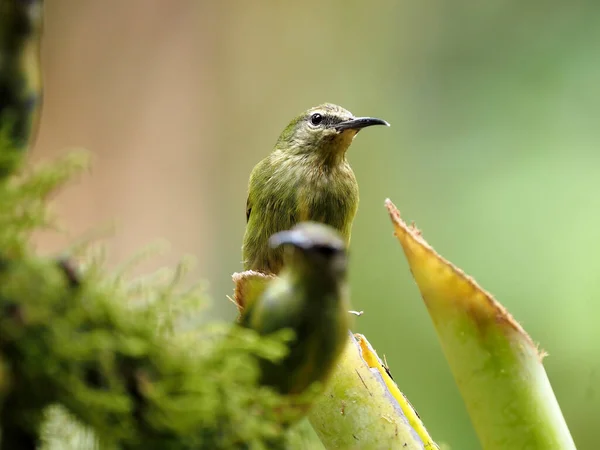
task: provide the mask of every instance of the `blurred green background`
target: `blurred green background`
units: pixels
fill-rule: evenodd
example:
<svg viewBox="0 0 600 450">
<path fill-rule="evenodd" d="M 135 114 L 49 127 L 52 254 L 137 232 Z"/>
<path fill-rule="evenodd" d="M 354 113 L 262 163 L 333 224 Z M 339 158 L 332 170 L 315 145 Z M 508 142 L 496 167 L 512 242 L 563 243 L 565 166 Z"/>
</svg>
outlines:
<svg viewBox="0 0 600 450">
<path fill-rule="evenodd" d="M 199 259 L 193 278 L 206 278 L 214 316 L 231 320 L 235 310 L 225 297 L 232 289 L 230 274 L 241 269 L 240 254 L 248 176 L 253 165 L 269 152 L 279 133 L 293 115 L 324 101 L 338 103 L 357 114 L 385 118 L 393 127 L 372 129 L 359 134 L 348 155 L 361 187 L 361 201 L 351 243 L 351 285 L 354 308 L 365 311 L 356 326 L 387 359 L 397 383 L 419 412 L 434 439 L 458 449 L 480 448 L 425 309 L 382 204 L 387 196 L 395 202 L 406 220 L 414 220 L 432 245 L 497 297 L 550 356 L 544 362 L 578 448 L 595 449 L 600 439 L 600 398 L 596 388 L 600 380 L 600 281 L 596 259 L 600 246 L 600 3 L 591 1 L 478 2 L 474 0 L 405 2 L 377 0 L 369 2 L 337 1 L 325 2 L 149 0 L 103 1 L 47 0 L 43 55 L 46 96 L 40 134 L 32 158 L 43 159 L 64 153 L 67 147 L 85 147 L 94 154 L 94 169 L 56 199 L 56 208 L 69 234 L 40 234 L 39 248 L 52 252 L 86 231 L 118 219 L 120 231 L 108 243 L 114 263 L 159 237 L 171 242 L 172 252 L 154 264 L 171 263 L 188 253 Z"/>
</svg>

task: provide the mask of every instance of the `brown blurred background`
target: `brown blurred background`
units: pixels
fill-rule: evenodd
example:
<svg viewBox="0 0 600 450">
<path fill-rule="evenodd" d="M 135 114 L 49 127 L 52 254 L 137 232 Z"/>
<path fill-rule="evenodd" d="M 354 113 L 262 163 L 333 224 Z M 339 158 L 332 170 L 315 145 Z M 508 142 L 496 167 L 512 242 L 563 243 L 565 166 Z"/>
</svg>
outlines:
<svg viewBox="0 0 600 450">
<path fill-rule="evenodd" d="M 43 235 L 38 246 L 52 252 L 83 233 L 118 220 L 118 233 L 107 242 L 113 264 L 160 237 L 172 243 L 171 253 L 153 264 L 175 263 L 183 254 L 192 254 L 199 260 L 192 278 L 208 280 L 213 316 L 230 319 L 235 312 L 224 296 L 231 291 L 230 273 L 239 269 L 247 179 L 253 165 L 267 153 L 291 116 L 324 101 L 339 103 L 357 114 L 383 117 L 393 128 L 361 132 L 348 155 L 361 186 L 361 203 L 352 238 L 351 282 L 354 307 L 367 311 L 356 325 L 387 358 L 398 384 L 420 413 L 434 438 L 460 450 L 479 447 L 426 312 L 383 208 L 383 199 L 391 196 L 408 220 L 415 220 L 431 244 L 493 292 L 550 355 L 544 362 L 579 449 L 596 448 L 599 437 L 600 398 L 597 387 L 600 380 L 600 286 L 596 253 L 600 250 L 600 128 L 597 124 L 600 113 L 600 4 L 590 1 L 478 2 L 474 0 L 405 2 L 391 0 L 318 2 L 150 0 L 47 0 L 43 51 L 45 103 L 34 160 L 53 158 L 76 146 L 86 148 L 94 155 L 93 169 L 62 192 L 55 205 L 69 235 Z"/>
</svg>

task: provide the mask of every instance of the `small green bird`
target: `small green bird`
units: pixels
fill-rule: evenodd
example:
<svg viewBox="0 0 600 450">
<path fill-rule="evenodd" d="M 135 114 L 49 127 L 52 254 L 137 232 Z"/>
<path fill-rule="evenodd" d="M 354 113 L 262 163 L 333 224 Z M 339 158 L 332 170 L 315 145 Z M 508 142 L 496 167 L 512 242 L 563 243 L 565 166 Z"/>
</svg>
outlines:
<svg viewBox="0 0 600 450">
<path fill-rule="evenodd" d="M 260 296 L 244 307 L 239 322 L 244 327 L 253 329 L 264 336 L 286 328 L 294 330 L 295 338 L 290 344 L 289 354 L 280 362 L 261 361 L 261 383 L 272 387 L 284 394 L 299 394 L 316 381 L 325 382 L 330 374 L 348 339 L 348 334 L 351 323 L 348 289 L 346 282 L 347 258 L 345 242 L 337 232 L 328 226 L 313 222 L 303 222 L 288 231 L 277 232 L 270 239 L 270 245 L 275 248 L 284 247 L 285 264 L 278 277 L 274 277 Z"/>
<path fill-rule="evenodd" d="M 282 269 L 282 248 L 271 248 L 267 243 L 270 236 L 277 232 L 290 229 L 295 224 L 304 221 L 315 221 L 329 225 L 339 231 L 348 246 L 350 239 L 352 223 L 357 210 L 359 198 L 357 180 L 346 158 L 346 152 L 357 133 L 363 128 L 375 125 L 389 125 L 385 120 L 368 117 L 355 118 L 350 112 L 339 106 L 331 104 L 324 104 L 310 109 L 292 120 L 279 137 L 272 153 L 255 166 L 250 176 L 246 212 L 247 225 L 242 249 L 244 269 L 276 274 Z"/>
</svg>

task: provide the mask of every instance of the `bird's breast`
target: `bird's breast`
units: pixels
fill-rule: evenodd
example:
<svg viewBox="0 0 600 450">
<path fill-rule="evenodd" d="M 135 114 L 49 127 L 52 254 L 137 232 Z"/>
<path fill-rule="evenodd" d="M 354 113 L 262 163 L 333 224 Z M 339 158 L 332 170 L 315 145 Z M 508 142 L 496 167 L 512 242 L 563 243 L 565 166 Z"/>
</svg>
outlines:
<svg viewBox="0 0 600 450">
<path fill-rule="evenodd" d="M 344 234 L 349 233 L 349 228 L 356 212 L 358 204 L 358 186 L 353 173 L 349 166 L 344 170 L 335 170 L 329 171 L 313 169 L 298 179 L 296 191 L 299 221 L 315 221 L 327 224 L 337 229 Z"/>
</svg>

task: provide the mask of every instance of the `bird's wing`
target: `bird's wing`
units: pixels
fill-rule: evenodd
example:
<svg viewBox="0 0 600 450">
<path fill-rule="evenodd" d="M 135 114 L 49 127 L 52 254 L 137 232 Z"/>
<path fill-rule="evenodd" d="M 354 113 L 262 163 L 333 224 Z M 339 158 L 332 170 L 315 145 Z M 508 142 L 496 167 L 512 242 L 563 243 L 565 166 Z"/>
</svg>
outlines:
<svg viewBox="0 0 600 450">
<path fill-rule="evenodd" d="M 248 195 L 246 205 L 246 222 L 248 223 L 252 209 L 252 205 L 250 195 Z"/>
<path fill-rule="evenodd" d="M 250 176 L 246 206 L 246 217 L 247 221 L 242 253 L 245 268 L 270 273 L 279 273 L 283 260 L 283 248 L 272 249 L 269 245 L 268 240 L 274 233 L 291 228 L 298 220 L 298 213 L 296 205 L 296 192 L 294 188 L 296 180 L 292 179 L 288 180 L 274 171 L 274 164 L 270 155 L 256 165 Z"/>
<path fill-rule="evenodd" d="M 246 204 L 246 222 L 248 223 L 250 217 L 254 202 L 254 198 L 256 195 L 257 191 L 261 189 L 261 175 L 264 171 L 265 164 L 268 164 L 267 158 L 265 158 L 256 165 L 251 172 L 248 185 L 248 194 Z"/>
</svg>

